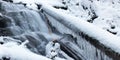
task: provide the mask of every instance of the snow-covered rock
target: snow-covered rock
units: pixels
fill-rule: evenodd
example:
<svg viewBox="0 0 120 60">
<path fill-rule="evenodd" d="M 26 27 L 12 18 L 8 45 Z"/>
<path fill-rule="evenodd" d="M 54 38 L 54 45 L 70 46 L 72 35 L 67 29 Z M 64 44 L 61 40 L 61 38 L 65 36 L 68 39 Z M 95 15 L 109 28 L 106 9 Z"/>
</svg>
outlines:
<svg viewBox="0 0 120 60">
<path fill-rule="evenodd" d="M 44 4 L 43 9 L 45 12 L 46 13 L 52 17 L 56 18 L 55 19 L 68 26 L 71 28 L 73 28 L 74 25 L 74 29 L 76 26 L 77 30 L 81 31 L 91 37 L 94 38 L 107 47 L 108 47 L 117 52 L 120 53 L 120 49 L 119 45 L 120 47 L 119 41 L 120 43 L 120 38 L 102 29 L 94 25 L 83 20 L 80 20 L 80 19 L 69 14 L 64 14 L 64 13 L 59 11 L 59 10 L 53 8 L 53 7 L 46 5 L 45 6 Z M 67 25 L 66 23 L 67 21 Z"/>
<path fill-rule="evenodd" d="M 3 38 L 5 38 L 9 40 L 10 41 L 3 44 L 0 44 L 0 59 L 2 59 L 4 57 L 11 59 L 11 60 L 51 60 L 52 59 L 46 58 L 46 57 L 36 54 L 32 52 L 30 50 L 25 47 L 25 45 L 27 43 L 27 41 L 23 42 L 22 44 L 18 44 L 17 42 L 14 41 L 11 41 L 15 39 L 13 39 L 9 37 L 6 38 L 6 37 L 0 37 L 0 40 L 1 42 L 4 42 Z M 12 40 L 11 40 L 12 39 Z"/>
</svg>

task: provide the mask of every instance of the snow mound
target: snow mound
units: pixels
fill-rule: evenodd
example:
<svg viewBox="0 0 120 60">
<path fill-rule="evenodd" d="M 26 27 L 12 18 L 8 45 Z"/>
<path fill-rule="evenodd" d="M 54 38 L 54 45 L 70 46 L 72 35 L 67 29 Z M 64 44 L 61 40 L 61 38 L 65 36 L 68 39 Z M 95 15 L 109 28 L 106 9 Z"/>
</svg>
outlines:
<svg viewBox="0 0 120 60">
<path fill-rule="evenodd" d="M 17 43 L 16 41 L 14 41 L 15 39 L 13 39 L 9 37 L 0 37 L 0 42 L 4 42 L 3 44 L 0 44 L 0 59 L 2 59 L 4 57 L 11 59 L 11 60 L 52 60 L 45 57 L 44 56 L 39 55 L 32 52 L 26 48 L 25 44 L 28 43 L 28 41 L 23 42 L 22 44 Z M 7 41 L 5 39 L 7 39 Z M 8 41 L 10 41 L 8 42 Z"/>
</svg>

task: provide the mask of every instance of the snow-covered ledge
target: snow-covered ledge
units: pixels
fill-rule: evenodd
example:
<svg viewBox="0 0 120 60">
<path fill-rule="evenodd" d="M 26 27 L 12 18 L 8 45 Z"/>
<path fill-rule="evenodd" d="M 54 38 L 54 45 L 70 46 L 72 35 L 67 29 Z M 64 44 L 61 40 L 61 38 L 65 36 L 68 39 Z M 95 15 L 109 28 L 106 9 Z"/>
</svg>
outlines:
<svg viewBox="0 0 120 60">
<path fill-rule="evenodd" d="M 19 41 L 10 37 L 0 36 L 0 60 L 52 60 L 48 58 L 41 55 L 36 54 L 32 52 L 28 49 L 27 50 L 26 44 L 29 42 L 27 40 L 24 42 L 20 44 L 21 43 L 17 43 L 22 41 Z"/>
<path fill-rule="evenodd" d="M 117 60 L 120 59 L 120 38 L 100 28 L 99 28 L 96 26 L 85 21 L 79 19 L 79 18 L 71 16 L 72 15 L 65 14 L 61 12 L 57 12 L 60 10 L 54 9 L 54 8 L 47 5 L 43 5 L 42 9 L 43 9 L 45 13 L 56 19 L 57 21 L 61 23 L 65 26 L 72 30 L 73 31 L 77 34 L 80 34 L 82 31 L 82 36 L 81 34 L 82 38 L 84 36 L 88 37 L 85 39 L 88 41 L 96 47 L 101 50 L 104 50 L 102 51 L 106 53 L 105 54 L 109 55 L 109 58 L 110 56 L 113 60 Z"/>
</svg>

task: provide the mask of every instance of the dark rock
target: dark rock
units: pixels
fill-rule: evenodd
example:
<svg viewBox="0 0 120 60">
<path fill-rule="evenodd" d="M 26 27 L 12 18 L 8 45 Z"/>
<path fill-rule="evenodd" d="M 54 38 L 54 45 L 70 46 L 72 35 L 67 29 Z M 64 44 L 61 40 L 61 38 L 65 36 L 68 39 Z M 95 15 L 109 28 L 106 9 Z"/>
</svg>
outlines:
<svg viewBox="0 0 120 60">
<path fill-rule="evenodd" d="M 115 35 L 117 34 L 117 32 L 113 32 L 108 29 L 107 30 L 107 31 Z"/>
<path fill-rule="evenodd" d="M 4 44 L 4 42 L 0 42 L 0 44 Z"/>
<path fill-rule="evenodd" d="M 12 33 L 10 28 L 0 28 L 0 36 L 13 36 L 13 33 Z"/>
<path fill-rule="evenodd" d="M 42 5 L 38 4 L 35 5 L 37 5 L 37 9 L 40 9 Z"/>
<path fill-rule="evenodd" d="M 81 59 L 87 60 L 81 55 L 80 51 L 78 51 L 73 47 L 77 47 L 77 43 L 76 45 L 74 41 L 75 41 L 75 39 L 72 35 L 68 34 L 63 35 L 66 36 L 64 38 L 57 42 L 61 44 L 60 45 L 61 50 L 62 50 L 69 56 L 76 60 L 83 60 Z M 79 48 L 79 47 L 78 46 L 78 48 Z"/>
<path fill-rule="evenodd" d="M 11 19 L 6 16 L 1 16 L 0 19 L 0 28 L 4 28 L 8 27 L 12 25 Z"/>
<path fill-rule="evenodd" d="M 67 10 L 68 9 L 67 5 L 66 7 L 54 6 L 54 8 L 58 9 L 62 9 Z"/>
<path fill-rule="evenodd" d="M 8 2 L 12 2 L 13 4 L 13 0 L 2 0 Z"/>
<path fill-rule="evenodd" d="M 113 25 L 112 24 L 111 29 L 115 29 L 115 26 Z"/>
<path fill-rule="evenodd" d="M 29 48 L 32 47 L 36 48 L 39 53 L 45 56 L 45 47 L 48 42 L 48 41 L 43 35 L 39 34 L 38 33 L 37 37 L 36 37 L 29 35 L 25 35 L 27 39 L 28 39 L 30 43 L 28 45 Z"/>
<path fill-rule="evenodd" d="M 10 57 L 2 57 L 2 60 L 10 60 Z"/>
<path fill-rule="evenodd" d="M 79 6 L 79 3 L 76 3 L 77 6 Z"/>
<path fill-rule="evenodd" d="M 66 2 L 62 2 L 62 4 L 66 4 Z"/>
</svg>

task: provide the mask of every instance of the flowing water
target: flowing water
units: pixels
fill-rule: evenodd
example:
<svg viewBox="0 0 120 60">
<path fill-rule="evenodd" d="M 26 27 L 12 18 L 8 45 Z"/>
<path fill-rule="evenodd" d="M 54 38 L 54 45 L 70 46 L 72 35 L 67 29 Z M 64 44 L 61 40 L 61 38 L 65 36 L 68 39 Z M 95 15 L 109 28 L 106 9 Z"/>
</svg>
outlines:
<svg viewBox="0 0 120 60">
<path fill-rule="evenodd" d="M 1 6 L 0 10 L 2 15 L 0 17 L 0 36 L 9 36 L 15 38 L 17 40 L 26 41 L 24 40 L 29 40 L 30 42 L 30 44 L 28 44 L 28 47 L 33 51 L 37 53 L 39 53 L 43 55 L 44 55 L 46 54 L 42 52 L 46 51 L 43 49 L 45 49 L 45 45 L 49 42 L 48 41 L 55 37 L 57 38 L 60 37 L 53 33 L 49 33 L 51 32 L 47 25 L 46 24 L 43 18 L 42 19 L 42 14 L 40 14 L 36 11 L 31 10 L 26 8 L 22 5 L 18 4 L 13 4 L 5 2 L 1 2 L 0 5 Z"/>
<path fill-rule="evenodd" d="M 0 32 L 0 36 L 9 36 L 17 40 L 23 41 L 27 40 L 31 41 L 30 42 L 27 46 L 30 50 L 38 54 L 45 55 L 45 46 L 49 41 L 53 39 L 58 39 L 62 37 L 60 36 L 64 36 L 66 38 L 62 39 L 61 38 L 60 44 L 62 44 L 64 45 L 61 45 L 61 49 L 67 54 L 71 57 L 75 59 L 76 60 L 113 60 L 110 58 L 98 49 L 96 48 L 85 40 L 85 39 L 76 34 L 71 30 L 66 27 L 65 26 L 49 16 L 41 12 L 39 12 L 25 8 L 24 5 L 8 3 L 6 2 L 0 2 Z"/>
</svg>

